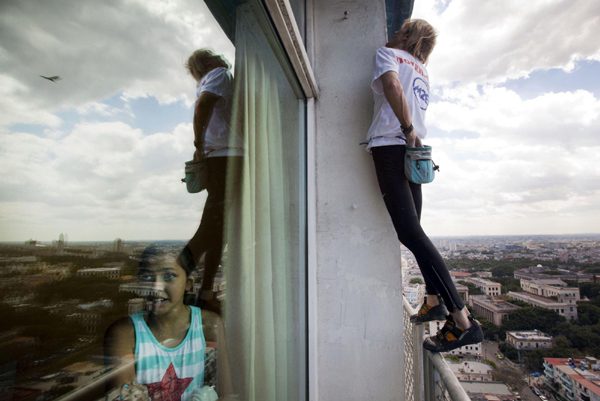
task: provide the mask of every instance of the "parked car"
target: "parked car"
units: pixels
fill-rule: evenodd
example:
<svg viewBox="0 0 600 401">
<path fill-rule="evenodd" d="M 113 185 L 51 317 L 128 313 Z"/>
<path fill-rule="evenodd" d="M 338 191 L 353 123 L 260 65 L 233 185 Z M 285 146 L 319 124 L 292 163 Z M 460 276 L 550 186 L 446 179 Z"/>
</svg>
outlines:
<svg viewBox="0 0 600 401">
<path fill-rule="evenodd" d="M 535 388 L 534 387 L 533 391 L 535 395 L 539 396 L 542 394 Z"/>
<path fill-rule="evenodd" d="M 540 400 L 545 401 L 549 400 L 543 395 L 541 395 L 539 396 Z"/>
<path fill-rule="evenodd" d="M 496 355 L 497 359 L 501 360 L 505 357 L 501 354 L 499 353 Z"/>
</svg>

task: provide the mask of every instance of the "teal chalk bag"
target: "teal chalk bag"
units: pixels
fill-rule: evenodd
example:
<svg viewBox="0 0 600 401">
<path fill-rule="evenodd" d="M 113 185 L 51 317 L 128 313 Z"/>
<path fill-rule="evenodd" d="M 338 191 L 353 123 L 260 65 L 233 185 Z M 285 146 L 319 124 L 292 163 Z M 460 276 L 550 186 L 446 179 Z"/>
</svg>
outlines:
<svg viewBox="0 0 600 401">
<path fill-rule="evenodd" d="M 435 177 L 435 171 L 439 171 L 439 167 L 433 162 L 431 154 L 432 154 L 432 150 L 431 146 L 426 146 L 413 148 L 407 146 L 404 163 L 406 178 L 410 181 L 417 184 L 423 184 L 432 182 Z"/>
<path fill-rule="evenodd" d="M 181 179 L 182 182 L 186 184 L 187 190 L 190 193 L 197 193 L 207 188 L 208 178 L 207 173 L 206 158 L 202 158 L 201 160 L 197 161 L 193 160 L 191 161 L 185 162 L 185 178 Z"/>
</svg>

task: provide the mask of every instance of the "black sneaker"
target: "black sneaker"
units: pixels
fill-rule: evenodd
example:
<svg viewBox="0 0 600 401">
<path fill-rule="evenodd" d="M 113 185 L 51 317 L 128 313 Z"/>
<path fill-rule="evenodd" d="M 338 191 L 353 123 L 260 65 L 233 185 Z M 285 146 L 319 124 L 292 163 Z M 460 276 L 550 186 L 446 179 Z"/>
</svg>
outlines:
<svg viewBox="0 0 600 401">
<path fill-rule="evenodd" d="M 423 345 L 425 349 L 434 352 L 447 352 L 466 345 L 475 344 L 479 343 L 483 341 L 483 332 L 479 323 L 469 314 L 469 320 L 472 325 L 470 328 L 463 330 L 457 327 L 451 316 L 448 317 L 444 326 L 439 330 L 435 336 L 431 336 L 425 339 Z"/>
<path fill-rule="evenodd" d="M 426 303 L 426 301 L 423 303 L 417 314 L 410 316 L 410 322 L 414 324 L 421 324 L 425 322 L 440 320 L 445 320 L 449 316 L 448 311 L 444 304 L 440 299 L 440 304 L 435 306 L 431 306 Z"/>
</svg>

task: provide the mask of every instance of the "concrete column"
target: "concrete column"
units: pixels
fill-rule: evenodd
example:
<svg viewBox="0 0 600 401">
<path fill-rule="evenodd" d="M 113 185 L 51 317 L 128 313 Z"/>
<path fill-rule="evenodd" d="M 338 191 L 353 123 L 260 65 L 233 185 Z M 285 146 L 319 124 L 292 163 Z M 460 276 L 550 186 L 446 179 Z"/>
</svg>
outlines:
<svg viewBox="0 0 600 401">
<path fill-rule="evenodd" d="M 358 142 L 364 141 L 373 113 L 373 97 L 370 87 L 374 51 L 386 43 L 385 0 L 361 0 L 347 1 L 314 0 L 312 13 L 308 19 L 312 21 L 312 45 L 309 50 L 320 90 L 320 97 L 315 103 L 316 214 L 317 270 L 317 399 L 321 401 L 360 400 L 404 400 L 404 378 L 403 321 L 400 246 L 379 191 L 371 157 Z"/>
</svg>

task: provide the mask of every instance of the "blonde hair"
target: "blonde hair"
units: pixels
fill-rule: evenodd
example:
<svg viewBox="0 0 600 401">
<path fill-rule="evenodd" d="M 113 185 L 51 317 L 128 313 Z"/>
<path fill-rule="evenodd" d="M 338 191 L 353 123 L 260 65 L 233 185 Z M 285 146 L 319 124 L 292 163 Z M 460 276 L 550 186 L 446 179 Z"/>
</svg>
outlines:
<svg viewBox="0 0 600 401">
<path fill-rule="evenodd" d="M 415 19 L 411 20 L 406 20 L 403 24 L 401 30 L 408 36 L 404 50 L 408 52 L 425 64 L 434 48 L 436 43 L 437 33 L 433 27 L 427 22 L 421 19 Z"/>
<path fill-rule="evenodd" d="M 191 75 L 198 80 L 199 80 L 210 71 L 219 67 L 230 69 L 231 67 L 230 63 L 221 55 L 216 55 L 212 49 L 206 48 L 201 48 L 201 49 L 194 51 L 185 64 L 185 66 Z"/>
</svg>

